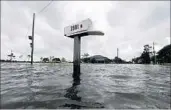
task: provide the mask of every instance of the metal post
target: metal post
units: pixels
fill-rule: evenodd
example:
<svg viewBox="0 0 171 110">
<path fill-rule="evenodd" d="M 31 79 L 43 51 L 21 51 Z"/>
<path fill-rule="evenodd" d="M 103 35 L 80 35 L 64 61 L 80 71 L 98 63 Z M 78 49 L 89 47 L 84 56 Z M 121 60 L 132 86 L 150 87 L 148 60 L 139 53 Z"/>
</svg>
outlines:
<svg viewBox="0 0 171 110">
<path fill-rule="evenodd" d="M 81 37 L 79 36 L 75 36 L 74 39 L 74 55 L 73 59 L 74 57 L 73 62 L 73 71 L 74 69 L 73 74 L 73 78 L 75 79 L 79 79 L 80 73 L 80 48 L 81 44 L 80 46 L 81 41 Z"/>
<path fill-rule="evenodd" d="M 33 64 L 33 58 L 34 46 L 34 25 L 35 17 L 35 13 L 33 13 L 33 19 L 32 32 L 32 44 L 31 57 L 31 64 Z"/>
</svg>

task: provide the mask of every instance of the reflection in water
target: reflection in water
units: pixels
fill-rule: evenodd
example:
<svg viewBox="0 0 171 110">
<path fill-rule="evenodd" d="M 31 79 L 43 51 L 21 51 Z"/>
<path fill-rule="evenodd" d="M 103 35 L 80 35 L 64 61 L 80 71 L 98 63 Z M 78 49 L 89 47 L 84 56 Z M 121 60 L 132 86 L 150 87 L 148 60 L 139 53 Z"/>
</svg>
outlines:
<svg viewBox="0 0 171 110">
<path fill-rule="evenodd" d="M 65 97 L 70 98 L 72 100 L 81 101 L 81 97 L 77 96 L 77 94 L 79 91 L 78 92 L 77 87 L 80 83 L 80 78 L 74 78 L 73 81 L 72 87 L 68 88 L 66 92 L 67 92 L 65 95 Z"/>
<path fill-rule="evenodd" d="M 77 73 L 73 74 L 73 82 L 72 87 L 71 87 L 66 90 L 66 94 L 63 96 L 72 100 L 74 100 L 80 103 L 69 104 L 65 104 L 60 107 L 68 107 L 72 109 L 76 109 L 87 108 L 104 108 L 104 106 L 102 104 L 98 103 L 85 102 L 81 102 L 81 97 L 77 95 L 78 93 L 79 92 L 80 92 L 77 88 L 78 85 L 80 85 L 80 79 L 81 81 L 80 77 L 80 74 L 75 74 Z"/>
<path fill-rule="evenodd" d="M 30 94 L 30 95 L 27 96 L 28 100 L 28 102 L 33 102 L 37 101 L 35 100 L 35 96 L 36 94 L 35 93 L 31 88 L 33 81 L 33 71 L 29 72 L 28 69 L 29 67 L 31 71 L 32 70 L 34 69 L 33 65 L 28 66 L 28 64 L 26 68 L 27 70 L 27 76 L 25 77 L 27 80 L 27 88 Z M 27 103 L 25 106 L 26 106 L 26 107 L 30 105 Z"/>
<path fill-rule="evenodd" d="M 77 93 L 80 91 L 77 90 L 77 86 L 80 85 L 80 74 L 78 74 L 74 73 L 73 76 L 73 82 L 72 87 L 68 88 L 66 91 L 67 93 L 63 96 L 72 100 L 75 100 L 79 102 L 81 101 L 81 97 L 77 96 Z M 62 106 L 65 107 L 70 107 L 72 109 L 78 109 L 82 107 L 80 105 L 72 104 L 66 104 Z"/>
</svg>

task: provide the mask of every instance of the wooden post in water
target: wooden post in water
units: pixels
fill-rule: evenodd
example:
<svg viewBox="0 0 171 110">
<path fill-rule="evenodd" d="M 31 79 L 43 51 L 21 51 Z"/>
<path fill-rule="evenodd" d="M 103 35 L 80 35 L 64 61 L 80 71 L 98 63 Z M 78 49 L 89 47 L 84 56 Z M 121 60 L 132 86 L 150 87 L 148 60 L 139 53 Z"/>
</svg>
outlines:
<svg viewBox="0 0 171 110">
<path fill-rule="evenodd" d="M 74 39 L 74 51 L 73 64 L 73 71 L 74 69 L 73 73 L 73 77 L 75 78 L 79 78 L 80 74 L 80 48 L 81 44 L 80 46 L 81 42 L 81 37 L 79 36 L 75 36 Z"/>
</svg>

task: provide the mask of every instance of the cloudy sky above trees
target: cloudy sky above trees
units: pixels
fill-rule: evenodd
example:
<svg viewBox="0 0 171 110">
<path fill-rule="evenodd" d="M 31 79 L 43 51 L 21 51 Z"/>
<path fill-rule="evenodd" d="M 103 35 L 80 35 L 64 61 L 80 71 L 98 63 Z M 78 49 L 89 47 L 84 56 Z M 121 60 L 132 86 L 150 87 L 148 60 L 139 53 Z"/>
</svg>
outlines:
<svg viewBox="0 0 171 110">
<path fill-rule="evenodd" d="M 28 35 L 31 35 L 32 17 L 34 12 L 36 13 L 35 26 L 35 39 L 34 60 L 40 60 L 40 57 L 45 57 L 54 56 L 59 58 L 64 57 L 68 60 L 72 61 L 73 55 L 73 39 L 64 36 L 64 27 L 79 21 L 89 18 L 92 20 L 94 29 L 101 30 L 106 34 L 103 36 L 89 36 L 82 38 L 81 45 L 81 53 L 88 53 L 91 55 L 101 55 L 105 56 L 109 58 L 113 58 L 117 55 L 116 51 L 119 47 L 119 57 L 126 60 L 131 60 L 134 56 L 136 57 L 140 55 L 143 50 L 143 46 L 146 44 L 152 45 L 153 42 L 156 42 L 155 47 L 156 51 L 160 49 L 164 46 L 170 43 L 170 1 L 54 1 L 44 10 L 40 13 L 38 13 L 43 7 L 47 5 L 50 1 L 1 1 L 1 59 L 7 59 L 7 56 L 12 50 L 16 56 L 18 61 L 18 56 L 23 55 L 23 58 L 20 60 L 26 60 L 29 53 L 30 55 L 30 47 L 28 37 Z"/>
</svg>

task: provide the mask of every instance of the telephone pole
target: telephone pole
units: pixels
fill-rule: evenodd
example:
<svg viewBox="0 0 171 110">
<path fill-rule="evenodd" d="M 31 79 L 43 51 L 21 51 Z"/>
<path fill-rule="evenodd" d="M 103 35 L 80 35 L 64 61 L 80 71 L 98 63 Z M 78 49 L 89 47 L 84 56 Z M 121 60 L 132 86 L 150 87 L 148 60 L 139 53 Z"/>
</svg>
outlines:
<svg viewBox="0 0 171 110">
<path fill-rule="evenodd" d="M 34 27 L 35 17 L 35 13 L 33 13 L 33 20 L 32 33 L 32 45 L 31 58 L 31 64 L 33 64 L 33 58 L 34 46 Z"/>
<path fill-rule="evenodd" d="M 154 60 L 154 64 L 156 64 L 156 57 L 155 53 L 154 42 L 153 43 L 153 50 Z"/>
<path fill-rule="evenodd" d="M 30 46 L 31 48 L 31 64 L 33 64 L 33 59 L 34 45 L 34 29 L 35 17 L 35 13 L 33 13 L 33 18 L 32 31 L 32 36 L 28 36 L 29 40 L 31 40 Z"/>
<path fill-rule="evenodd" d="M 117 56 L 116 63 L 120 62 L 118 61 L 119 59 L 119 49 L 117 47 Z"/>
<path fill-rule="evenodd" d="M 119 49 L 117 47 L 117 57 L 120 57 L 118 56 L 119 52 Z"/>
</svg>

